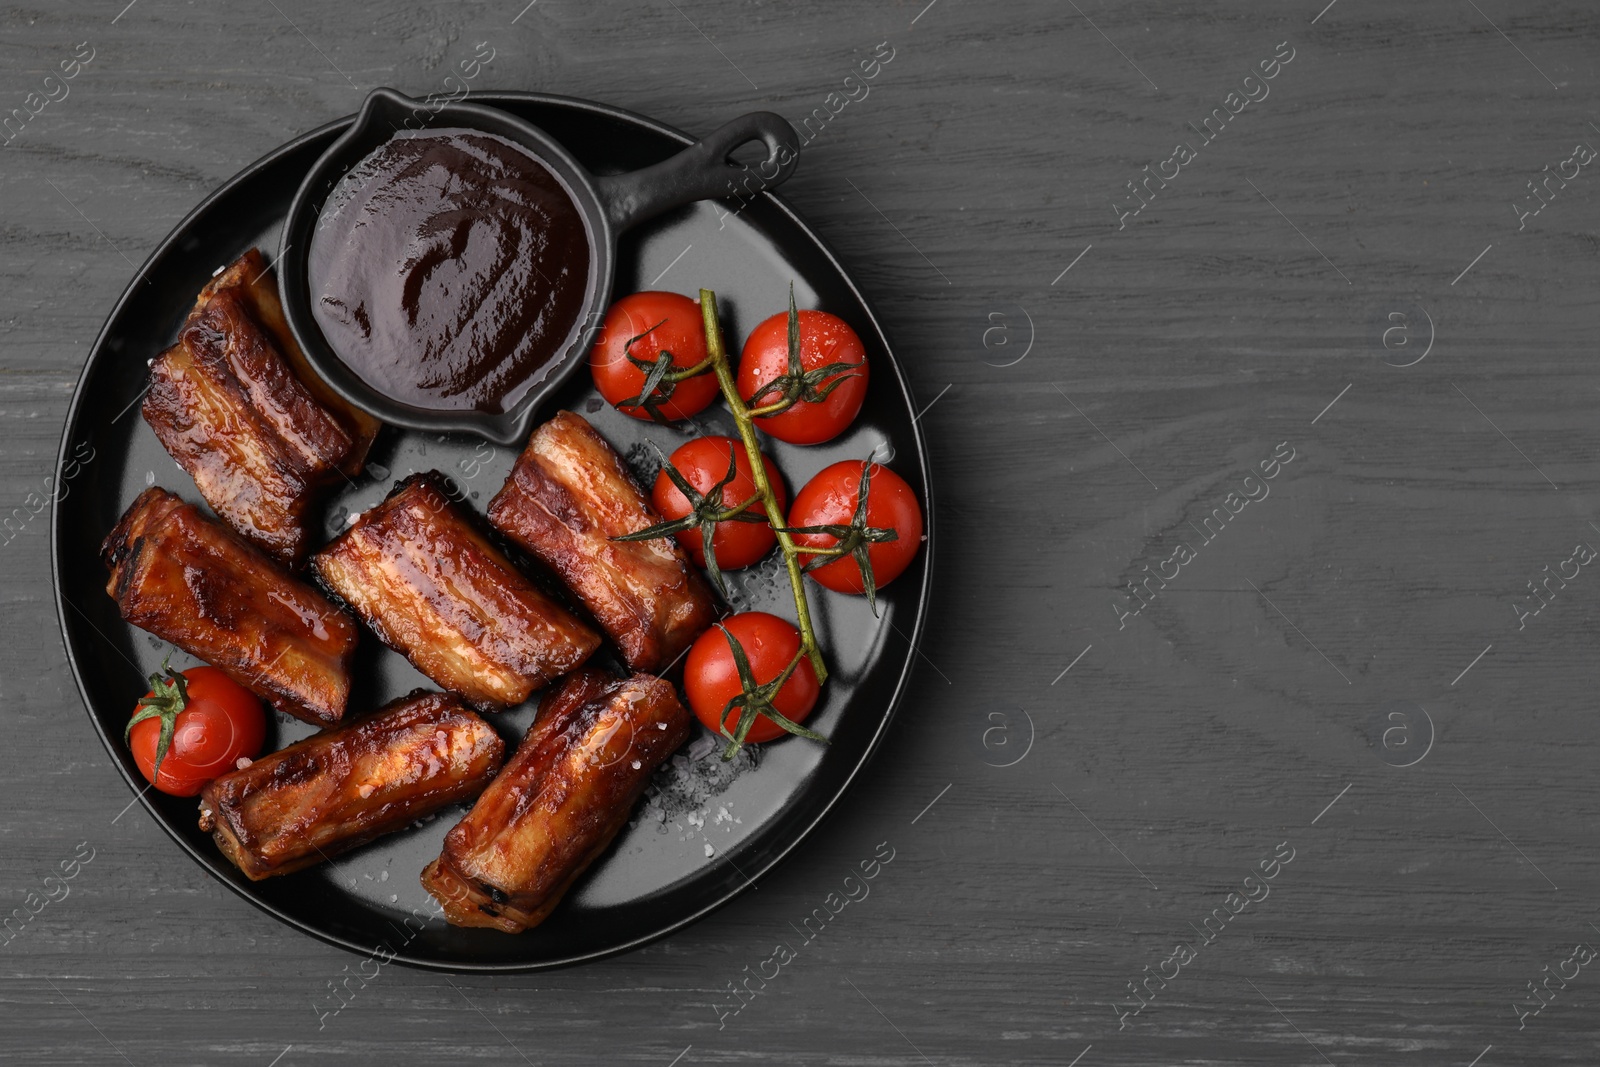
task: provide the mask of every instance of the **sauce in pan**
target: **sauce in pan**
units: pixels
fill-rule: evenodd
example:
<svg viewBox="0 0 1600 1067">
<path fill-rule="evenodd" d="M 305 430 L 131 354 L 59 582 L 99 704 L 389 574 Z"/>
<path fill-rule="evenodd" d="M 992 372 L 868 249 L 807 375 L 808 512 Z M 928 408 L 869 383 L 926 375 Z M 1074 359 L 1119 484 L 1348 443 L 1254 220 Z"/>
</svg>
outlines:
<svg viewBox="0 0 1600 1067">
<path fill-rule="evenodd" d="M 555 175 L 525 149 L 497 135 L 462 128 L 399 133 L 369 154 L 341 179 L 324 207 L 309 249 L 309 281 L 313 315 L 334 351 L 367 384 L 406 404 L 437 410 L 504 411 L 544 377 L 582 311 L 590 265 L 588 235 L 577 206 Z"/>
</svg>

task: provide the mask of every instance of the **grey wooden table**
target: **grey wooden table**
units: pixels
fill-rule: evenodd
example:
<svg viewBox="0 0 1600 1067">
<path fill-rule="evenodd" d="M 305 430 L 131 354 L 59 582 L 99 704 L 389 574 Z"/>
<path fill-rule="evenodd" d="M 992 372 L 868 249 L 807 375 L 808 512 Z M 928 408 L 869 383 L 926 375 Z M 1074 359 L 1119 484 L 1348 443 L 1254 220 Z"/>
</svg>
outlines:
<svg viewBox="0 0 1600 1067">
<path fill-rule="evenodd" d="M 744 4 L 715 0 L 357 5 L 110 2 L 7 6 L 0 14 L 0 117 L 16 107 L 0 153 L 0 510 L 13 516 L 0 544 L 0 914 L 24 905 L 65 860 L 77 877 L 0 950 L 0 1061 L 21 1064 L 785 1064 L 1592 1064 L 1597 1060 L 1600 930 L 1595 642 L 1600 626 L 1600 440 L 1595 293 L 1600 274 L 1599 8 L 1547 0 L 1004 3 Z M 68 672 L 50 601 L 44 492 L 72 385 L 101 320 L 149 249 L 210 189 L 288 137 L 350 111 L 379 83 L 425 94 L 482 41 L 495 50 L 480 85 L 597 97 L 699 133 L 751 107 L 829 118 L 784 192 L 840 250 L 889 324 L 925 409 L 939 499 L 938 596 L 916 681 L 885 749 L 837 814 L 753 893 L 669 940 L 612 961 L 533 977 L 455 978 L 388 967 L 334 1014 L 328 992 L 356 960 L 262 916 L 191 864 L 131 799 L 94 736 Z M 728 990 L 883 841 L 895 856 L 871 888 L 736 1016 Z M 864 97 L 841 105 L 845 76 L 883 43 L 892 56 Z"/>
</svg>

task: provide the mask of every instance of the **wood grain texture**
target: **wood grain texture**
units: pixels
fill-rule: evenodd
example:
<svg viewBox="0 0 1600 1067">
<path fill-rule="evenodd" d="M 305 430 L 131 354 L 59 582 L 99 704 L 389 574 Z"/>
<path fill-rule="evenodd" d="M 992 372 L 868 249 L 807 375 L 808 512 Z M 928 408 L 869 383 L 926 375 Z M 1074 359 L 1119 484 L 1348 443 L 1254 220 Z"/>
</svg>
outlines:
<svg viewBox="0 0 1600 1067">
<path fill-rule="evenodd" d="M 1600 174 L 1587 167 L 1519 231 L 1514 202 L 1580 143 L 1597 146 L 1596 9 L 1572 2 L 1047 3 L 742 4 L 726 2 L 211 5 L 141 0 L 6 8 L 0 15 L 0 115 L 87 40 L 95 58 L 0 151 L 0 513 L 47 489 L 68 397 L 98 326 L 141 259 L 205 193 L 286 138 L 349 112 L 377 84 L 426 94 L 481 40 L 496 50 L 479 84 L 597 97 L 699 133 L 756 106 L 802 120 L 883 40 L 895 58 L 809 145 L 785 194 L 832 241 L 884 316 L 924 404 L 939 498 L 938 594 L 920 672 L 886 747 L 837 815 L 754 892 L 669 940 L 616 960 L 535 977 L 452 979 L 388 967 L 333 1016 L 330 989 L 358 961 L 279 925 L 212 883 L 130 801 L 81 710 L 52 617 L 45 510 L 0 543 L 0 691 L 9 727 L 0 778 L 0 914 L 20 906 L 85 841 L 94 858 L 0 953 L 0 1063 L 271 1064 L 345 1063 L 778 1064 L 1591 1064 L 1600 1038 L 1600 971 L 1585 969 L 1520 1030 L 1514 1006 L 1580 942 L 1599 944 L 1594 644 L 1600 625 L 1600 574 L 1585 568 L 1519 631 L 1514 602 L 1583 540 L 1600 546 L 1595 290 L 1600 278 Z M 896 858 L 742 1013 L 718 1023 L 728 990 L 884 840 Z M 1283 41 L 1295 58 L 1122 229 L 1113 206 Z M 1296 457 L 1124 627 L 1114 606 L 1284 440 Z M 1121 1029 L 1116 1008 L 1283 841 L 1295 859 Z M 1426 709 L 1432 745 L 1414 712 L 1404 750 L 1385 709 L 1398 700 Z M 1390 311 L 1409 313 L 1409 347 L 1383 348 Z"/>
</svg>

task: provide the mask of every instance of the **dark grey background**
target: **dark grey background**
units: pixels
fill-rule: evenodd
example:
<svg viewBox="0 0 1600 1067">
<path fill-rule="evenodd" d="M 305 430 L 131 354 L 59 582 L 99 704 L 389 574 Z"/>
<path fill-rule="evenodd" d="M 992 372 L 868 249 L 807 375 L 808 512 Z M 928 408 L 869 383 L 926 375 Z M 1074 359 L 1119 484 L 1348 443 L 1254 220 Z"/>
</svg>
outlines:
<svg viewBox="0 0 1600 1067">
<path fill-rule="evenodd" d="M 84 40 L 96 57 L 0 154 L 0 500 L 6 513 L 46 487 L 71 387 L 100 322 L 147 251 L 210 189 L 290 136 L 351 111 L 376 84 L 427 94 L 483 40 L 496 56 L 475 85 L 596 97 L 699 133 L 758 105 L 801 121 L 881 42 L 895 58 L 808 148 L 786 194 L 839 249 L 886 321 L 924 404 L 939 503 L 938 591 L 921 671 L 873 769 L 814 838 L 741 900 L 672 939 L 610 962 L 530 977 L 453 979 L 389 966 L 336 1016 L 318 1017 L 354 958 L 280 926 L 207 878 L 135 806 L 94 736 L 66 667 L 49 594 L 46 512 L 1 544 L 0 913 L 19 906 L 84 841 L 95 858 L 0 954 L 0 1063 L 291 1064 L 319 1063 L 753 1064 L 1595 1063 L 1600 967 L 1585 967 L 1519 1030 L 1516 1006 L 1582 942 L 1597 945 L 1595 656 L 1600 576 L 1587 566 L 1519 631 L 1516 605 L 1582 541 L 1598 546 L 1595 295 L 1600 246 L 1592 166 L 1517 228 L 1528 182 L 1599 139 L 1594 5 L 1500 0 L 1189 3 L 736 3 L 707 0 L 406 5 L 112 1 L 0 9 L 0 113 L 10 111 Z M 896 859 L 750 1006 L 718 1028 L 727 989 L 885 840 Z M 1294 861 L 1135 1017 L 1129 991 L 1285 841 Z M 1285 40 L 1295 57 L 1212 145 L 1188 132 Z M 1295 457 L 1210 545 L 1190 530 L 1283 441 Z M 1121 230 L 1112 204 L 1179 140 L 1198 156 Z M 1198 556 L 1123 628 L 1115 604 L 1186 537 Z"/>
</svg>

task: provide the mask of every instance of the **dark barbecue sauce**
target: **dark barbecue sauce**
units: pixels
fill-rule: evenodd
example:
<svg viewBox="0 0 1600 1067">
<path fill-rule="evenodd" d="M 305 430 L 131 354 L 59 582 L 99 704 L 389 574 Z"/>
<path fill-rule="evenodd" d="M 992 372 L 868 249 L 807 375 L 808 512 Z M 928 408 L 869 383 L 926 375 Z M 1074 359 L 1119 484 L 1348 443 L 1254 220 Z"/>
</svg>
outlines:
<svg viewBox="0 0 1600 1067">
<path fill-rule="evenodd" d="M 343 177 L 324 206 L 308 253 L 313 314 L 334 351 L 364 382 L 394 399 L 423 408 L 502 413 L 543 378 L 582 311 L 589 273 L 588 233 L 575 205 L 557 178 L 533 156 L 502 137 L 463 128 L 399 134 L 373 151 Z"/>
</svg>

